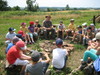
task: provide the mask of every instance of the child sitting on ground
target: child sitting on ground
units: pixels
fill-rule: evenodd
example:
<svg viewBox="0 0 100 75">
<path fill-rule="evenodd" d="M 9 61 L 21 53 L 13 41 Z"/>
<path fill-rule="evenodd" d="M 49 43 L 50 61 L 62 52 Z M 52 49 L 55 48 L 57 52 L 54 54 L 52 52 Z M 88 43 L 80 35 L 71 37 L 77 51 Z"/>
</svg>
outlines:
<svg viewBox="0 0 100 75">
<path fill-rule="evenodd" d="M 34 28 L 34 23 L 35 22 L 31 21 L 29 27 L 28 26 L 29 33 L 28 33 L 32 42 L 33 44 L 34 42 L 33 36 L 34 30 L 35 26 Z"/>
<path fill-rule="evenodd" d="M 60 21 L 60 24 L 58 26 L 57 37 L 63 39 L 64 39 L 64 37 L 65 25 L 64 26 L 63 21 Z M 61 35 L 61 36 L 60 37 L 60 35 Z"/>
<path fill-rule="evenodd" d="M 82 26 L 79 25 L 77 28 L 79 30 L 74 33 L 76 34 L 74 34 L 71 42 L 74 42 L 75 38 L 77 38 L 79 43 L 82 43 L 82 36 L 83 38 L 82 33 Z"/>
<path fill-rule="evenodd" d="M 40 58 L 40 53 L 36 51 L 33 51 L 32 56 L 31 54 L 32 63 L 27 65 L 25 71 L 25 75 L 45 75 L 45 73 L 49 65 L 50 59 L 48 56 L 48 54 L 44 54 L 44 55 L 46 58 L 46 60 L 41 61 Z"/>
<path fill-rule="evenodd" d="M 53 56 L 52 60 L 53 68 L 57 70 L 61 70 L 66 67 L 66 65 L 67 57 L 68 53 L 66 49 L 62 49 L 63 41 L 63 39 L 62 41 L 59 37 L 56 41 L 56 44 L 57 48 L 53 50 L 52 55 Z"/>
<path fill-rule="evenodd" d="M 25 39 L 25 43 L 28 44 L 28 41 L 31 45 L 31 41 L 29 36 L 27 32 L 28 32 L 28 28 L 26 27 L 26 23 L 22 23 L 20 29 L 22 31 L 23 31 Z"/>
<path fill-rule="evenodd" d="M 74 23 L 74 19 L 72 19 L 71 18 L 70 23 L 68 27 L 68 30 L 66 32 L 66 40 L 71 34 L 73 36 L 75 32 L 76 28 L 75 24 Z"/>
</svg>

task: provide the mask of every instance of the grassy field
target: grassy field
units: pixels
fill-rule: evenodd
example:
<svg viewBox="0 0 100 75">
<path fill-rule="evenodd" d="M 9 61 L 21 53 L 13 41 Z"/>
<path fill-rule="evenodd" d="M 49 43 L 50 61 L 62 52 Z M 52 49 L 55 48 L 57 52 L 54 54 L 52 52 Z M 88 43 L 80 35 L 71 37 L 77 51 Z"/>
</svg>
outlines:
<svg viewBox="0 0 100 75">
<path fill-rule="evenodd" d="M 66 11 L 50 12 L 35 12 L 19 11 L 6 11 L 0 12 L 0 68 L 2 65 L 2 61 L 5 57 L 5 53 L 4 55 L 5 50 L 5 46 L 4 42 L 6 33 L 8 32 L 8 28 L 10 27 L 14 27 L 16 30 L 16 34 L 20 27 L 20 25 L 22 22 L 26 22 L 28 27 L 29 23 L 29 21 L 32 21 L 39 20 L 39 21 L 42 26 L 42 21 L 44 20 L 46 15 L 50 15 L 52 16 L 52 20 L 53 24 L 58 24 L 60 20 L 62 20 L 66 26 L 66 29 L 69 23 L 70 19 L 73 19 L 71 18 L 75 19 L 75 25 L 80 25 L 85 22 L 87 22 L 89 26 L 90 23 L 92 23 L 92 19 L 94 15 L 96 15 L 94 16 L 100 15 L 100 10 L 95 10 L 97 11 L 93 10 L 80 11 L 74 10 L 76 11 Z M 78 68 L 79 62 L 76 61 L 79 61 L 79 58 L 80 60 L 84 51 L 81 51 L 81 47 L 82 49 L 84 48 L 80 45 L 76 45 L 76 49 L 70 57 L 69 60 L 70 58 L 68 65 L 73 69 L 75 69 L 77 66 Z M 98 23 L 96 23 L 96 27 L 100 27 L 100 24 Z M 76 62 L 78 63 L 75 63 Z"/>
</svg>

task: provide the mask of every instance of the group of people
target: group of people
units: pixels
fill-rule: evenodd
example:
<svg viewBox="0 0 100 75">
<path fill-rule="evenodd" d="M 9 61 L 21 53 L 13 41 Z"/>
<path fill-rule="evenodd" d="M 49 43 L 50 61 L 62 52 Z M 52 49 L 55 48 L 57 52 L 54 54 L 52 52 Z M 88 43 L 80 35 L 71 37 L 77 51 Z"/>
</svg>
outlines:
<svg viewBox="0 0 100 75">
<path fill-rule="evenodd" d="M 87 23 L 83 23 L 83 24 L 76 27 L 74 23 L 74 19 L 72 19 L 71 18 L 70 23 L 67 28 L 67 30 L 62 20 L 61 22 L 60 20 L 60 25 L 59 23 L 58 27 L 52 24 L 51 18 L 50 14 L 49 16 L 45 16 L 45 20 L 43 22 L 43 26 L 40 25 L 38 20 L 37 19 L 34 23 L 33 21 L 29 22 L 29 27 L 26 26 L 26 23 L 21 23 L 20 29 L 17 34 L 16 32 L 15 34 L 15 30 L 17 29 L 11 28 L 13 27 L 9 28 L 9 32 L 6 35 L 6 39 L 5 43 L 7 44 L 6 53 L 6 57 L 9 64 L 14 65 L 22 65 L 22 69 L 20 73 L 22 75 L 43 75 L 45 74 L 47 69 L 48 69 L 49 63 L 51 60 L 46 52 L 42 54 L 47 58 L 44 60 L 42 60 L 41 55 L 41 53 L 37 51 L 33 51 L 32 52 L 31 56 L 25 55 L 26 51 L 32 51 L 30 50 L 28 49 L 26 45 L 29 43 L 30 44 L 34 43 L 34 37 L 42 36 L 41 35 L 42 31 L 43 33 L 44 39 L 55 39 L 57 33 L 57 37 L 56 44 L 57 48 L 52 51 L 52 62 L 53 68 L 57 70 L 61 70 L 66 67 L 66 62 L 68 57 L 68 53 L 67 50 L 62 48 L 63 42 L 62 38 L 63 39 L 68 39 L 71 35 L 72 37 L 71 43 L 72 42 L 74 42 L 75 38 L 78 38 L 78 42 L 83 44 L 87 46 L 87 51 L 85 51 L 82 62 L 87 63 L 89 59 L 92 59 L 94 62 L 97 58 L 98 60 L 98 55 L 100 55 L 100 29 L 95 28 L 94 24 L 90 24 L 88 27 Z M 29 62 L 32 61 L 31 63 Z"/>
</svg>

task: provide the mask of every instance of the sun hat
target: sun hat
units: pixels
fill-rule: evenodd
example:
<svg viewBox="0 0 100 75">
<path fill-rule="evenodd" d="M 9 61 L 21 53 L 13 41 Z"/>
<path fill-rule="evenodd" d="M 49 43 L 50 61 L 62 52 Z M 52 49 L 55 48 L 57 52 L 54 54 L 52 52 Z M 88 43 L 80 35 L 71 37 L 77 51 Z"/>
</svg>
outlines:
<svg viewBox="0 0 100 75">
<path fill-rule="evenodd" d="M 23 22 L 22 24 L 21 22 L 21 25 L 25 25 L 27 24 Z"/>
<path fill-rule="evenodd" d="M 22 41 L 18 41 L 16 44 L 16 46 L 20 48 L 22 50 L 26 50 L 27 48 L 26 44 L 24 44 L 26 43 Z"/>
<path fill-rule="evenodd" d="M 15 31 L 17 29 L 12 28 L 9 28 L 9 31 Z"/>
<path fill-rule="evenodd" d="M 56 40 L 56 45 L 62 45 L 63 44 L 63 40 L 59 38 Z"/>
<path fill-rule="evenodd" d="M 35 23 L 32 21 L 29 22 L 31 26 L 32 25 Z"/>
<path fill-rule="evenodd" d="M 91 22 L 90 26 L 94 26 L 93 22 L 92 24 Z"/>
<path fill-rule="evenodd" d="M 100 40 L 100 32 L 98 32 L 95 36 L 96 39 Z"/>
<path fill-rule="evenodd" d="M 40 57 L 40 53 L 37 51 L 33 51 L 31 55 L 32 60 L 35 62 L 39 61 Z"/>
<path fill-rule="evenodd" d="M 74 19 L 70 19 L 70 22 L 74 22 Z"/>
</svg>

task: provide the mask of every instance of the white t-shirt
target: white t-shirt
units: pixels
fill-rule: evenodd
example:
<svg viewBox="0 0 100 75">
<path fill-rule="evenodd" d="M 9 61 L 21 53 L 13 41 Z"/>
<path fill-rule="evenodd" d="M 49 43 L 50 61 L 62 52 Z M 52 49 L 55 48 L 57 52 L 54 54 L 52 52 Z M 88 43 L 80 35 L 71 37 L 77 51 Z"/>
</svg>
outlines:
<svg viewBox="0 0 100 75">
<path fill-rule="evenodd" d="M 65 27 L 65 25 L 63 23 L 62 25 L 58 25 L 58 29 L 64 29 Z"/>
<path fill-rule="evenodd" d="M 7 40 L 8 39 L 12 39 L 11 40 L 16 36 L 16 33 L 15 32 L 11 34 L 11 33 L 8 32 L 6 35 Z"/>
<path fill-rule="evenodd" d="M 63 68 L 65 63 L 65 58 L 68 53 L 67 53 L 66 49 L 59 48 L 55 48 L 57 49 L 54 49 L 52 54 L 53 56 L 52 63 L 55 68 Z"/>
</svg>

